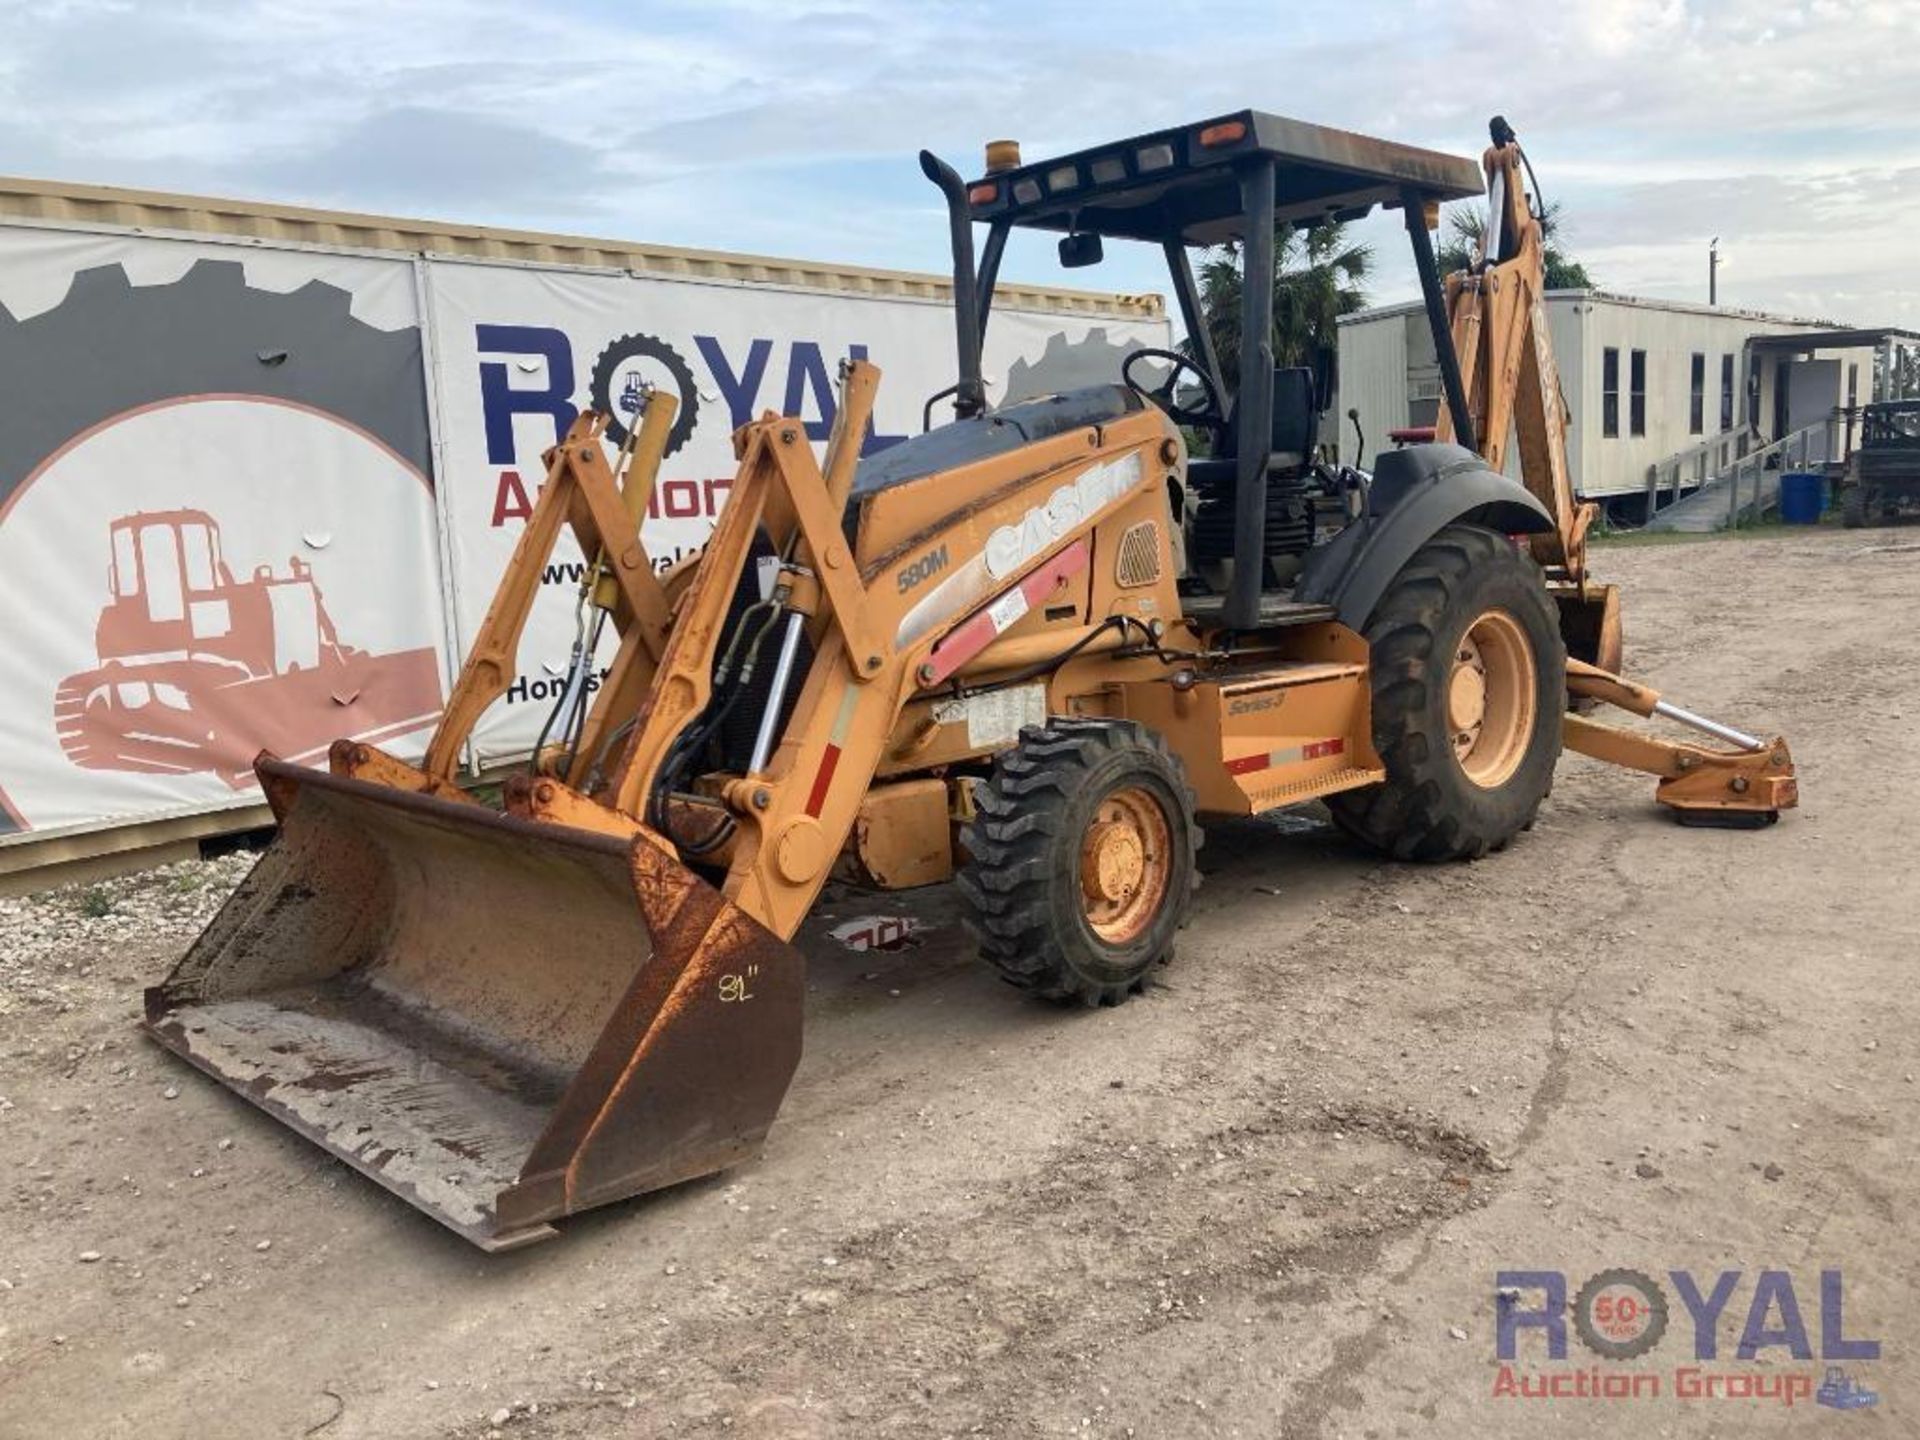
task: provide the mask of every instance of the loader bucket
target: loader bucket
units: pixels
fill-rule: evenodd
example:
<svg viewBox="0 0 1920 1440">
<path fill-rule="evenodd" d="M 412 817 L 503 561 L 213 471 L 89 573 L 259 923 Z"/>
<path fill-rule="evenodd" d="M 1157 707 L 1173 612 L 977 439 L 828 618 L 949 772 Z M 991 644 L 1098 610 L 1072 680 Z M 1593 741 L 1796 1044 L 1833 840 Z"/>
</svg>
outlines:
<svg viewBox="0 0 1920 1440">
<path fill-rule="evenodd" d="M 803 972 L 800 955 L 683 866 L 648 833 L 626 841 L 262 759 L 256 767 L 282 825 L 267 853 L 164 982 L 146 993 L 146 1029 L 164 1046 L 482 1248 L 500 1251 L 554 1235 L 550 1220 L 721 1169 L 756 1153 L 799 1061 Z"/>
</svg>

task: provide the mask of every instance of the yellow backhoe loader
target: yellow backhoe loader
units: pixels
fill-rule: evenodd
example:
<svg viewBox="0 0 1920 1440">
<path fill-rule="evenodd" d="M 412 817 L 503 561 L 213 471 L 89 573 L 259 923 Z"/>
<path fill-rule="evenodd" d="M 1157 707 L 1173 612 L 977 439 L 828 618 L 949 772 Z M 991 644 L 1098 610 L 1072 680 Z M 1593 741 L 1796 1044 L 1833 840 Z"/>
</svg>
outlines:
<svg viewBox="0 0 1920 1440">
<path fill-rule="evenodd" d="M 363 744 L 337 743 L 324 773 L 261 756 L 256 769 L 280 831 L 254 871 L 147 1004 L 147 1029 L 164 1045 L 482 1247 L 501 1250 L 549 1236 L 558 1217 L 732 1165 L 757 1150 L 800 1056 L 803 960 L 788 942 L 837 866 L 892 889 L 958 879 L 986 962 L 1033 996 L 1085 1005 L 1121 1002 L 1168 958 L 1194 882 L 1199 817 L 1247 815 L 1318 800 L 1355 837 L 1404 859 L 1466 860 L 1503 847 L 1534 819 L 1563 744 L 1659 775 L 1658 798 L 1686 817 L 1764 822 L 1796 800 L 1787 747 L 1712 725 L 1617 677 L 1618 599 L 1585 573 L 1586 524 L 1566 476 L 1561 400 L 1542 314 L 1539 234 L 1503 124 L 1483 164 L 1246 110 L 1030 165 L 1000 142 L 975 183 L 923 153 L 950 215 L 959 364 L 951 422 L 861 460 L 878 372 L 853 362 L 822 464 L 797 419 L 768 416 L 737 431 L 738 477 L 703 555 L 657 576 L 638 528 L 673 417 L 671 397 L 655 393 L 623 448 L 609 455 L 604 416 L 584 414 L 549 455 L 546 484 L 426 755 L 417 767 Z M 1448 408 L 1438 439 L 1380 455 L 1371 473 L 1322 463 L 1316 430 L 1327 377 L 1273 362 L 1275 227 L 1358 217 L 1381 205 L 1403 211 L 1442 366 Z M 1092 264 L 1108 240 L 1142 240 L 1163 250 L 1193 353 L 1136 352 L 1110 383 L 991 409 L 979 361 L 1000 259 L 1015 226 L 1059 232 L 1063 263 Z M 459 754 L 476 717 L 505 687 L 545 558 L 565 525 L 590 557 L 574 675 L 535 759 L 490 808 L 457 784 Z M 1202 319 L 1188 252 L 1228 241 L 1245 257 L 1237 388 L 1229 396 Z M 1483 167 L 1495 201 L 1486 252 L 1442 291 L 1429 248 L 1439 203 L 1481 194 Z M 1719 746 L 1679 745 L 1565 713 L 1577 702 L 1607 702 L 1710 730 Z M 619 649 L 596 695 L 582 682 L 596 633 L 611 622 Z M 1521 480 L 1500 473 L 1510 426 L 1519 433 Z"/>
</svg>

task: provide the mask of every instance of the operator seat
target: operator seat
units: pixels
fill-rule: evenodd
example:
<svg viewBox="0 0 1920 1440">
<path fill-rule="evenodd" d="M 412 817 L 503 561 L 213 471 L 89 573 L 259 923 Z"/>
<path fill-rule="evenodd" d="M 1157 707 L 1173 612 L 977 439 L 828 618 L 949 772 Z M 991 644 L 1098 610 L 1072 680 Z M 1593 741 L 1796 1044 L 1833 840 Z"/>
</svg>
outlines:
<svg viewBox="0 0 1920 1440">
<path fill-rule="evenodd" d="M 1268 473 L 1296 471 L 1308 463 L 1316 446 L 1319 417 L 1312 371 L 1305 367 L 1280 367 L 1274 371 Z M 1230 404 L 1215 455 L 1189 462 L 1189 480 L 1204 489 L 1231 486 L 1238 473 L 1237 450 L 1242 389 Z"/>
<path fill-rule="evenodd" d="M 1305 477 L 1317 439 L 1318 417 L 1312 371 L 1303 367 L 1283 367 L 1274 371 L 1271 422 L 1266 458 L 1266 493 L 1261 551 L 1267 562 L 1263 590 L 1283 586 L 1298 562 L 1288 558 L 1302 555 L 1312 546 L 1315 513 Z M 1239 522 L 1239 462 L 1236 456 L 1241 395 L 1237 394 L 1228 412 L 1217 455 L 1188 462 L 1188 481 L 1195 503 L 1188 508 L 1187 535 L 1189 557 L 1202 566 L 1233 559 Z M 1208 583 L 1223 584 L 1216 573 Z"/>
</svg>

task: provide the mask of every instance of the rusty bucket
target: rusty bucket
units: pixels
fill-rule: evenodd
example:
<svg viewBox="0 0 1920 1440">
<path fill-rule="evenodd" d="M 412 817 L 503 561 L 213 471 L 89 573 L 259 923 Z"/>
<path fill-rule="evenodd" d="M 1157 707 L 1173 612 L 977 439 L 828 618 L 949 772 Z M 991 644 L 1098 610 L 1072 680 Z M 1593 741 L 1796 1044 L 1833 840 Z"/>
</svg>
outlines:
<svg viewBox="0 0 1920 1440">
<path fill-rule="evenodd" d="M 555 1218 L 725 1168 L 757 1152 L 799 1061 L 804 967 L 797 952 L 722 897 L 647 833 L 628 841 L 261 759 L 257 768 L 282 825 L 270 849 L 164 982 L 146 993 L 146 1028 L 161 1044 L 482 1248 L 501 1251 L 551 1236 Z"/>
</svg>

